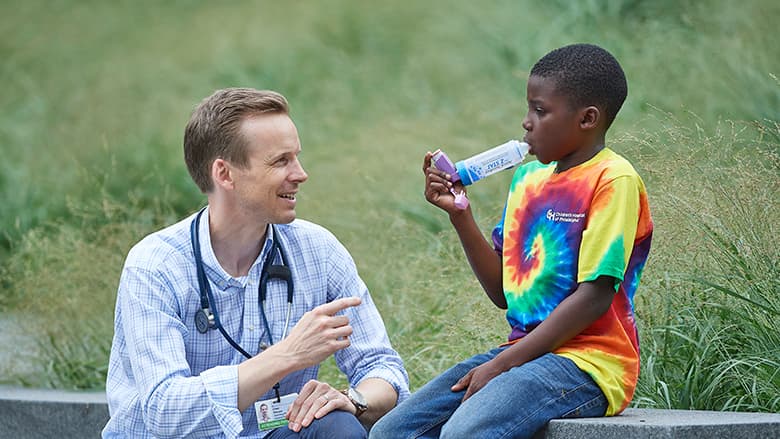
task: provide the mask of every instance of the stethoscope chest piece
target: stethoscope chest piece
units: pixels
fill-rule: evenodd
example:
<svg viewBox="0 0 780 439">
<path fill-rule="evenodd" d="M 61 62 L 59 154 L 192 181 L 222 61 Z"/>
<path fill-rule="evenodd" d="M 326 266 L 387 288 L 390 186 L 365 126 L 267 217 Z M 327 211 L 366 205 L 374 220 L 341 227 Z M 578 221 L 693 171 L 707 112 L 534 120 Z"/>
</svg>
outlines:
<svg viewBox="0 0 780 439">
<path fill-rule="evenodd" d="M 196 312 L 195 317 L 195 325 L 199 333 L 204 334 L 211 328 L 215 327 L 214 315 L 211 313 L 209 308 L 201 308 Z"/>
</svg>

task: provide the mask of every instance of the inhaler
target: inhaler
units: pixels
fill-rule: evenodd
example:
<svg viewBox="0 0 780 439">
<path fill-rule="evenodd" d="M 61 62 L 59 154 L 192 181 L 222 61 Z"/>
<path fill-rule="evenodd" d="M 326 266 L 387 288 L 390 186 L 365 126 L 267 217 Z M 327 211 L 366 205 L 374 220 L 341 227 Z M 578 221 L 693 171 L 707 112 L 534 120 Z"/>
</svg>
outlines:
<svg viewBox="0 0 780 439">
<path fill-rule="evenodd" d="M 522 162 L 529 150 L 529 144 L 515 140 L 511 140 L 502 144 L 476 155 L 453 164 L 444 152 L 438 149 L 433 153 L 433 163 L 436 168 L 449 174 L 452 182 L 460 181 L 464 185 L 469 185 L 497 172 L 511 168 Z M 464 192 L 456 192 L 453 187 L 451 191 L 455 197 L 455 206 L 462 210 L 468 206 L 469 202 Z"/>
</svg>

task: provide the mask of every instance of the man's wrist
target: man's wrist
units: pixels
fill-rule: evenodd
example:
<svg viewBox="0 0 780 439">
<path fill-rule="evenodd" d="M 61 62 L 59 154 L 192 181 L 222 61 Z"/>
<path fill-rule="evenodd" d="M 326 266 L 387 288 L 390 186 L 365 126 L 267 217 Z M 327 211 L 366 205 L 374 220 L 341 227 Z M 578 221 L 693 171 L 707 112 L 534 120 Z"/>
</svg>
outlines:
<svg viewBox="0 0 780 439">
<path fill-rule="evenodd" d="M 281 342 L 269 346 L 260 352 L 260 354 L 254 358 L 260 357 L 264 359 L 262 362 L 267 365 L 271 364 L 275 365 L 279 368 L 278 373 L 282 373 L 280 379 L 294 372 L 306 367 L 308 366 L 302 363 L 300 357 L 292 354 L 287 349 L 283 339 Z"/>
<path fill-rule="evenodd" d="M 356 389 L 352 387 L 346 388 L 348 389 L 341 390 L 341 393 L 345 395 L 349 399 L 353 406 L 355 410 L 354 415 L 358 418 L 368 409 L 368 405 L 366 400 L 362 394 Z"/>
</svg>

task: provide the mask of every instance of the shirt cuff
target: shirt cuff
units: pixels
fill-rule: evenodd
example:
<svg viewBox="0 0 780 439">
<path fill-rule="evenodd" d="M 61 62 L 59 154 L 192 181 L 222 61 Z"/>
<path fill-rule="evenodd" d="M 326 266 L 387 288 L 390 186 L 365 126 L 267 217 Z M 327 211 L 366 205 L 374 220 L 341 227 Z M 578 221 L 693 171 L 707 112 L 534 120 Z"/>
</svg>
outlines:
<svg viewBox="0 0 780 439">
<path fill-rule="evenodd" d="M 219 366 L 203 371 L 200 376 L 203 382 L 208 397 L 212 406 L 213 413 L 220 426 L 227 437 L 238 437 L 243 430 L 243 422 L 241 413 L 237 407 L 238 371 L 235 365 L 229 366 Z"/>
<path fill-rule="evenodd" d="M 394 388 L 397 393 L 398 397 L 396 405 L 401 403 L 404 400 L 410 396 L 407 376 L 399 371 L 392 369 L 382 367 L 378 367 L 370 370 L 358 381 L 362 381 L 369 378 L 379 378 L 389 383 Z"/>
</svg>

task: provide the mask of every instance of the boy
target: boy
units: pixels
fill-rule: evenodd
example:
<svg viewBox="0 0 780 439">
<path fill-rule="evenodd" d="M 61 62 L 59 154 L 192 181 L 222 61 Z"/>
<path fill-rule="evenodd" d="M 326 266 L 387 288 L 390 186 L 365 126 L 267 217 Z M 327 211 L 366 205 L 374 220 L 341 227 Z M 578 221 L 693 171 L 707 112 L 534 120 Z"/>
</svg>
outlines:
<svg viewBox="0 0 780 439">
<path fill-rule="evenodd" d="M 531 71 L 527 86 L 528 113 L 523 121 L 525 140 L 538 160 L 519 167 L 513 177 L 502 219 L 492 232 L 493 246 L 484 238 L 469 209 L 457 210 L 451 192 L 450 176 L 430 166 L 432 154 L 426 153 L 423 169 L 426 176 L 425 199 L 448 213 L 472 268 L 489 298 L 498 307 L 506 310 L 511 329 L 507 344 L 462 362 L 437 377 L 380 420 L 371 431 L 371 438 L 444 437 L 530 437 L 554 418 L 614 415 L 620 413 L 632 399 L 639 371 L 639 346 L 633 312 L 633 297 L 650 248 L 652 226 L 644 183 L 629 163 L 605 146 L 605 135 L 627 95 L 626 77 L 616 59 L 602 48 L 587 44 L 576 44 L 553 50 L 536 63 Z"/>
</svg>

